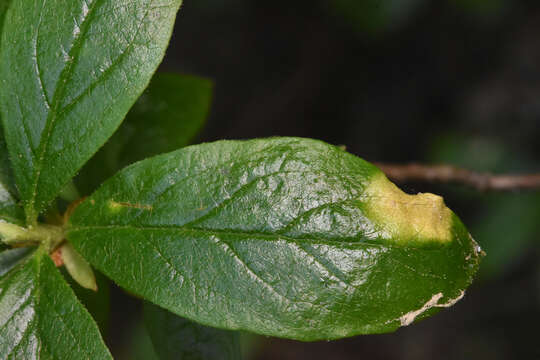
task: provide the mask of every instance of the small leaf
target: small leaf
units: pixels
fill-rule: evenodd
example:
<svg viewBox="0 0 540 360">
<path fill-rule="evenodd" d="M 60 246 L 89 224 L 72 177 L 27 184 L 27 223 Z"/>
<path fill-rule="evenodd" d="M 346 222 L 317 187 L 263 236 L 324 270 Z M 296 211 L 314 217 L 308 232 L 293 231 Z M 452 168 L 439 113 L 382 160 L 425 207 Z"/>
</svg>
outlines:
<svg viewBox="0 0 540 360">
<path fill-rule="evenodd" d="M 77 182 L 84 193 L 89 194 L 99 186 L 102 182 L 127 165 L 151 156 L 175 150 L 188 145 L 201 129 L 204 124 L 209 111 L 212 95 L 212 82 L 206 79 L 198 77 L 168 73 L 156 73 L 152 79 L 149 86 L 134 105 L 117 131 L 99 152 L 86 164 L 77 178 Z"/>
<path fill-rule="evenodd" d="M 95 291 L 98 290 L 94 273 L 91 267 L 87 262 L 73 247 L 70 243 L 66 242 L 60 249 L 61 257 L 68 273 L 79 285 L 87 289 Z"/>
<path fill-rule="evenodd" d="M 314 140 L 294 138 L 275 138 L 247 141 L 223 141 L 189 147 L 139 162 L 118 173 L 75 210 L 66 229 L 66 237 L 89 262 L 121 286 L 178 315 L 214 327 L 249 330 L 261 334 L 305 340 L 332 339 L 361 334 L 388 332 L 450 305 L 461 298 L 477 269 L 481 252 L 460 221 L 444 204 L 441 197 L 431 194 L 407 195 L 390 182 L 376 167 L 336 147 Z"/>
<path fill-rule="evenodd" d="M 98 328 L 88 313 L 78 301 L 48 256 L 38 249 L 34 254 L 20 261 L 11 270 L 0 277 L 0 358 L 5 359 L 112 359 L 100 336 Z M 0 255 L 4 257 L 8 250 Z"/>
<path fill-rule="evenodd" d="M 83 165 L 115 131 L 132 105 L 147 85 L 164 54 L 181 0 L 120 0 L 116 1 L 82 0 L 64 1 L 60 0 L 13 1 L 6 14 L 1 42 L 0 63 L 0 108 L 10 154 L 19 190 L 29 224 L 33 224 L 39 214 L 54 198 Z"/>
<path fill-rule="evenodd" d="M 144 303 L 144 320 L 155 350 L 158 354 L 161 360 L 187 359 L 194 360 L 236 360 L 241 359 L 241 353 L 239 333 L 204 326 L 180 317 L 150 303 Z"/>
</svg>

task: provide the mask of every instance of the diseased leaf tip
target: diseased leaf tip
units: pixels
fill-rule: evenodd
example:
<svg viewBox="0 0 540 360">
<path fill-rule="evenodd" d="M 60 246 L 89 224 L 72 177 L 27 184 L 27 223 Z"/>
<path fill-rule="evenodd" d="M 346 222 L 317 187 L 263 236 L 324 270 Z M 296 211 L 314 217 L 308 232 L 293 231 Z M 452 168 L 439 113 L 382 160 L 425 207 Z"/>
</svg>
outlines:
<svg viewBox="0 0 540 360">
<path fill-rule="evenodd" d="M 381 237 L 400 243 L 415 241 L 421 242 L 432 241 L 443 243 L 449 243 L 452 239 L 452 211 L 446 206 L 442 197 L 431 193 L 420 193 L 416 195 L 406 194 L 386 178 L 383 173 L 377 173 L 366 188 L 363 197 L 366 202 L 367 211 L 377 227 Z"/>
</svg>

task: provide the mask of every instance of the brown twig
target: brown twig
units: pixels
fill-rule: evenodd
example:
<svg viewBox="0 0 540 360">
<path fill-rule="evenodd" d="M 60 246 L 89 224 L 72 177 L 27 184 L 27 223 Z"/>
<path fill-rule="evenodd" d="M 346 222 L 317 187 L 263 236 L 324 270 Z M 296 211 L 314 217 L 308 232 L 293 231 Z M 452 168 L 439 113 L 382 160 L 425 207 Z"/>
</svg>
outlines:
<svg viewBox="0 0 540 360">
<path fill-rule="evenodd" d="M 415 181 L 445 183 L 454 183 L 468 186 L 480 191 L 485 191 L 489 190 L 498 191 L 504 191 L 526 189 L 540 189 L 540 173 L 535 174 L 511 175 L 496 175 L 488 173 L 480 173 L 449 165 L 424 165 L 412 163 L 403 165 L 380 163 L 375 163 L 388 177 L 397 182 L 406 182 Z"/>
</svg>

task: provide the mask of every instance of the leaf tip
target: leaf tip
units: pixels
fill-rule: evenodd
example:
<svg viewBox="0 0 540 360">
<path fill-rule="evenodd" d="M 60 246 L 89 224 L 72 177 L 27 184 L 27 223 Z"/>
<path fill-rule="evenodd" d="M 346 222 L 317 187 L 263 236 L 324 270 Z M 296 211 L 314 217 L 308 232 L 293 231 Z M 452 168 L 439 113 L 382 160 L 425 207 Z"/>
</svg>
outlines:
<svg viewBox="0 0 540 360">
<path fill-rule="evenodd" d="M 375 174 L 365 189 L 364 196 L 366 200 L 367 209 L 378 227 L 383 238 L 406 242 L 413 240 L 426 241 L 434 241 L 445 243 L 452 241 L 452 211 L 446 206 L 442 197 L 431 193 L 419 193 L 415 195 L 411 195 L 404 192 L 393 183 L 387 179 L 383 173 Z"/>
<path fill-rule="evenodd" d="M 98 290 L 94 273 L 91 267 L 85 259 L 75 250 L 71 244 L 65 243 L 60 250 L 63 262 L 69 274 L 77 283 L 83 287 L 94 291 Z"/>
</svg>

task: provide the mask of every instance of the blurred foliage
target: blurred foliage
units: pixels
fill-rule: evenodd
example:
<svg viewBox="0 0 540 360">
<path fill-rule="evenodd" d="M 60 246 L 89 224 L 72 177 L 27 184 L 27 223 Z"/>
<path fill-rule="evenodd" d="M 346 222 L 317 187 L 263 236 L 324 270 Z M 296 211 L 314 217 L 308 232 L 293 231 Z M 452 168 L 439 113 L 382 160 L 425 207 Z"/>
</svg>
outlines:
<svg viewBox="0 0 540 360">
<path fill-rule="evenodd" d="M 480 15 L 485 15 L 483 16 L 502 14 L 505 9 L 507 5 L 507 0 L 450 0 L 455 6 L 463 10 L 474 13 Z"/>
<path fill-rule="evenodd" d="M 241 359 L 240 332 L 223 330 L 205 326 L 181 317 L 174 314 L 149 302 L 145 302 L 144 307 L 143 314 L 145 325 L 156 352 L 162 360 L 171 360 L 179 358 L 189 360 L 226 360 Z"/>
<path fill-rule="evenodd" d="M 398 30 L 413 20 L 418 13 L 426 4 L 427 0 L 368 0 L 364 1 L 352 0 L 336 0 L 324 3 L 329 12 L 341 19 L 352 27 L 356 32 L 374 35 L 390 32 Z M 507 0 L 447 0 L 450 4 L 460 11 L 482 17 L 491 17 L 503 14 L 507 4 Z"/>
<path fill-rule="evenodd" d="M 127 329 L 127 333 L 125 337 L 125 346 L 122 347 L 123 352 L 115 354 L 115 359 L 122 360 L 162 360 L 167 358 L 188 359 L 197 359 L 201 358 L 195 353 L 184 356 L 180 356 L 181 352 L 176 353 L 176 358 L 173 353 L 170 353 L 171 357 L 166 356 L 162 357 L 159 356 L 151 337 L 145 320 L 141 313 L 137 315 L 141 316 Z M 253 359 L 255 354 L 259 352 L 266 338 L 261 336 L 242 332 L 237 332 L 235 336 L 239 336 L 239 344 L 224 344 L 226 348 L 231 348 L 240 345 L 241 356 L 239 358 L 247 360 Z M 180 343 L 175 346 L 181 346 L 188 342 L 189 344 L 190 339 L 179 339 Z M 211 353 L 209 357 L 202 357 L 202 359 L 216 359 L 221 357 L 213 357 Z M 169 330 L 165 328 L 160 331 L 165 331 Z M 163 339 L 164 342 L 172 339 Z M 174 343 L 168 345 L 175 347 Z M 210 352 L 214 348 L 210 346 Z M 223 331 L 217 329 L 214 331 Z"/>
<path fill-rule="evenodd" d="M 468 191 L 458 191 L 451 195 L 461 197 L 463 202 L 475 202 L 478 207 L 474 213 L 478 214 L 470 221 L 466 221 L 473 236 L 487 254 L 483 260 L 480 269 L 480 276 L 491 278 L 500 276 L 517 264 L 532 248 L 540 245 L 536 242 L 540 228 L 540 192 L 530 191 L 498 193 L 489 192 L 472 194 Z M 527 162 L 526 158 L 520 154 L 513 153 L 500 142 L 493 139 L 478 137 L 466 137 L 455 135 L 447 135 L 439 138 L 433 143 L 429 161 L 433 163 L 440 163 L 451 164 L 476 171 L 495 173 L 509 173 L 516 172 L 520 169 L 529 169 L 534 168 L 534 164 Z"/>
<path fill-rule="evenodd" d="M 127 346 L 125 348 L 126 353 L 119 356 L 118 355 L 118 359 L 133 360 L 160 360 L 154 349 L 153 345 L 147 330 L 144 324 L 141 319 L 134 327 L 129 329 L 130 333 L 128 336 Z"/>
<path fill-rule="evenodd" d="M 165 73 L 155 73 L 148 87 L 130 110 L 122 124 L 110 139 L 92 158 L 82 169 L 75 181 L 82 194 L 88 195 L 104 181 L 122 168 L 132 163 L 158 154 L 172 151 L 190 144 L 203 127 L 209 112 L 212 96 L 213 84 L 210 80 L 194 76 Z"/>
<path fill-rule="evenodd" d="M 110 306 L 110 280 L 95 269 L 94 272 L 98 289 L 96 292 L 82 287 L 70 276 L 63 265 L 60 269 L 62 274 L 76 295 L 79 300 L 86 308 L 92 316 L 98 325 L 103 337 L 106 338 L 108 333 Z"/>
<path fill-rule="evenodd" d="M 330 7 L 329 11 L 340 17 L 355 29 L 356 31 L 374 34 L 381 32 L 390 31 L 398 28 L 409 20 L 426 0 L 368 0 L 364 1 L 352 0 L 335 0 L 327 3 Z"/>
</svg>

